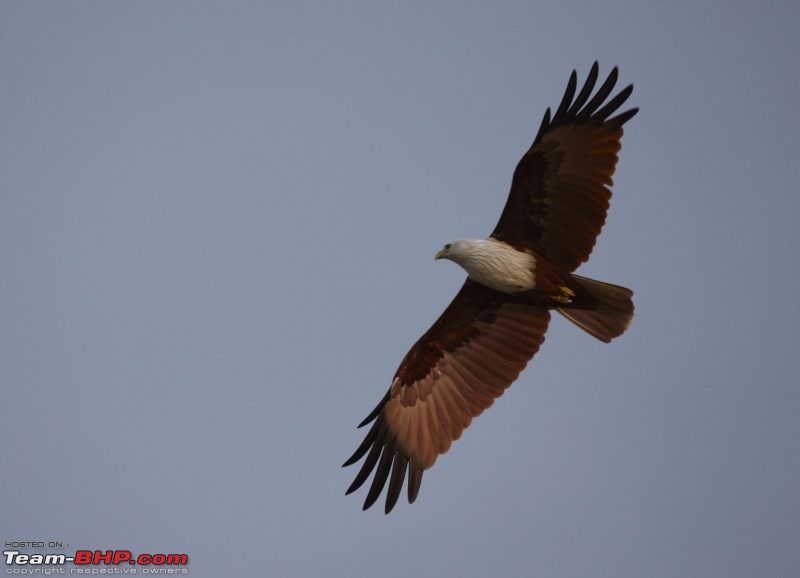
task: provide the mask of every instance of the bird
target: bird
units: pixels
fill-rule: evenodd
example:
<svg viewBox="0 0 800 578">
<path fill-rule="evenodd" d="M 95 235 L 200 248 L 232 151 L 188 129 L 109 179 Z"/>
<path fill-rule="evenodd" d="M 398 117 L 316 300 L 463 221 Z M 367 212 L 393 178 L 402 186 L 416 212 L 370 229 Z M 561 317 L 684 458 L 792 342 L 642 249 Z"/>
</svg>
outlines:
<svg viewBox="0 0 800 578">
<path fill-rule="evenodd" d="M 362 510 L 372 507 L 388 483 L 384 511 L 387 515 L 395 506 L 406 482 L 408 503 L 416 501 L 423 475 L 475 419 L 515 381 L 542 344 L 553 310 L 606 344 L 626 331 L 634 315 L 632 290 L 578 275 L 573 272 L 588 259 L 605 222 L 624 124 L 637 114 L 638 107 L 618 112 L 634 90 L 632 83 L 610 98 L 619 76 L 616 66 L 592 96 L 600 71 L 595 61 L 577 97 L 577 72 L 572 70 L 563 98 L 553 115 L 548 107 L 531 146 L 518 163 L 513 174 L 509 195 L 495 229 L 487 239 L 461 239 L 446 244 L 434 257 L 452 261 L 466 270 L 467 278 L 452 302 L 404 356 L 384 397 L 358 427 L 373 423 L 365 438 L 343 467 L 365 460 L 346 494 L 354 493 L 374 473 Z"/>
</svg>

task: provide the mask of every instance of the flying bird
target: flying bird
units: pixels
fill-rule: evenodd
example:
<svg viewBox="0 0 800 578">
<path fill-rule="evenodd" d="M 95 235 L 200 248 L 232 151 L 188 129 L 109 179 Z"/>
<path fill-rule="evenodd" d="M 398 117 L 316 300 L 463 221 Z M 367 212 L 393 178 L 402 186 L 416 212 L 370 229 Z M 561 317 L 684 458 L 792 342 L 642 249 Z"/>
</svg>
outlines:
<svg viewBox="0 0 800 578">
<path fill-rule="evenodd" d="M 446 244 L 434 258 L 451 260 L 467 271 L 467 279 L 454 299 L 428 331 L 417 341 L 403 359 L 384 398 L 358 427 L 374 422 L 363 442 L 343 466 L 349 466 L 367 456 L 346 495 L 356 491 L 375 472 L 362 509 L 373 506 L 388 481 L 385 508 L 387 515 L 396 504 L 406 480 L 409 504 L 417 498 L 423 473 L 460 437 L 464 429 L 513 383 L 542 344 L 553 309 L 600 341 L 608 342 L 625 332 L 634 315 L 631 290 L 573 274 L 588 258 L 605 221 L 624 124 L 638 112 L 638 108 L 617 112 L 634 90 L 631 84 L 609 99 L 619 75 L 616 66 L 592 97 L 600 69 L 596 61 L 577 97 L 577 73 L 572 71 L 565 94 L 552 118 L 548 107 L 532 145 L 515 168 L 508 198 L 494 231 L 486 240 L 457 240 Z"/>
</svg>

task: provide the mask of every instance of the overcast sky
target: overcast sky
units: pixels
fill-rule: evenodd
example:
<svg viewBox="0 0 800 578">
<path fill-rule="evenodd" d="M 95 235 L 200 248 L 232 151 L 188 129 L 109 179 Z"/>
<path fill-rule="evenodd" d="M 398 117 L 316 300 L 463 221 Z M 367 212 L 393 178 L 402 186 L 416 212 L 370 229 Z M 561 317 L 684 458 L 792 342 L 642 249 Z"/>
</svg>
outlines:
<svg viewBox="0 0 800 578">
<path fill-rule="evenodd" d="M 793 2 L 169 2 L 6 2 L 0 3 L 0 353 L 2 469 L 0 540 L 65 542 L 64 550 L 34 549 L 25 552 L 125 549 L 138 553 L 187 553 L 191 576 L 288 576 L 797 577 L 800 573 L 800 31 L 800 4 Z M 514 167 L 533 139 L 546 107 L 557 105 L 573 68 L 583 80 L 595 59 L 604 75 L 618 64 L 621 87 L 634 82 L 631 104 L 642 110 L 626 127 L 609 218 L 584 274 L 634 289 L 637 316 L 627 334 L 607 346 L 554 317 L 546 342 L 520 378 L 425 475 L 417 503 L 361 512 L 365 491 L 343 496 L 357 469 L 340 467 L 363 438 L 356 426 L 383 396 L 403 355 L 453 298 L 465 275 L 454 263 L 433 261 L 437 249 L 455 238 L 488 236 L 500 215 Z"/>
</svg>

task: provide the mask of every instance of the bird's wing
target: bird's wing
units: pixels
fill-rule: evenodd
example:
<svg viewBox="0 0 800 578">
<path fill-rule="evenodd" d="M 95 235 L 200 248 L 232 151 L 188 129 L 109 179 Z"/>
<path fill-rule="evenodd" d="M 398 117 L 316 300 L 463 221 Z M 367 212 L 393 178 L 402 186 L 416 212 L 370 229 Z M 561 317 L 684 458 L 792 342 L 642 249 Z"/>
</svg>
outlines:
<svg viewBox="0 0 800 578">
<path fill-rule="evenodd" d="M 617 160 L 617 154 L 621 147 L 622 125 L 639 111 L 635 107 L 612 117 L 629 97 L 633 88 L 631 84 L 606 102 L 617 81 L 618 74 L 616 66 L 595 94 L 591 97 L 598 75 L 598 66 L 595 62 L 583 87 L 576 98 L 577 74 L 573 71 L 563 98 L 555 114 L 551 117 L 548 108 L 532 146 L 519 162 L 515 170 L 509 197 L 492 236 L 517 248 L 535 251 L 564 270 L 573 271 L 588 258 L 604 224 L 611 194 L 609 189 Z"/>
<path fill-rule="evenodd" d="M 438 455 L 444 453 L 476 416 L 493 403 L 518 376 L 543 342 L 550 316 L 547 308 L 490 289 L 468 279 L 458 294 L 436 322 L 414 345 L 403 360 L 385 397 L 359 427 L 375 421 L 362 444 L 344 465 L 348 466 L 368 455 L 347 494 L 357 490 L 374 470 L 375 474 L 364 505 L 365 510 L 376 501 L 385 484 L 389 481 L 385 508 L 386 514 L 395 506 L 408 471 L 408 500 L 413 503 L 417 495 L 423 471 L 432 466 Z"/>
</svg>

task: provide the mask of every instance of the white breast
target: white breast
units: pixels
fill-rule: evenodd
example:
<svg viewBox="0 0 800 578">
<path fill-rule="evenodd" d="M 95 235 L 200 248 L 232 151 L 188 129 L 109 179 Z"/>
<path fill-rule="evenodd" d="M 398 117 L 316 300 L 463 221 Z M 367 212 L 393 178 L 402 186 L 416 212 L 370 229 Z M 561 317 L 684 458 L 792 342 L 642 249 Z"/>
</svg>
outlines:
<svg viewBox="0 0 800 578">
<path fill-rule="evenodd" d="M 535 281 L 534 272 L 536 265 L 536 260 L 534 256 L 527 253 L 518 251 L 505 243 L 491 238 L 484 240 L 463 240 L 452 243 L 449 253 L 445 256 L 455 262 L 465 269 L 472 280 L 494 289 L 508 293 L 515 293 L 535 288 Z"/>
</svg>

